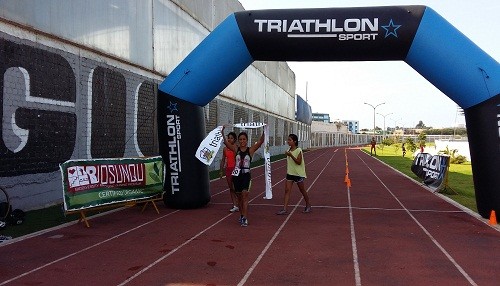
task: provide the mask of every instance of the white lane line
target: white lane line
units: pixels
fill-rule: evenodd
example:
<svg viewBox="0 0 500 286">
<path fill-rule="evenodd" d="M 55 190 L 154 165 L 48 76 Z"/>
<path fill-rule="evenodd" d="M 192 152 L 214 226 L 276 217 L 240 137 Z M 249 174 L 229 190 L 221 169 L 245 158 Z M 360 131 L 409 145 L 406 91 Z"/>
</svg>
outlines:
<svg viewBox="0 0 500 286">
<path fill-rule="evenodd" d="M 227 214 L 227 215 L 203 230 L 194 236 L 166 254 L 144 268 L 118 285 L 124 285 L 134 279 L 159 263 L 163 260 L 176 252 L 184 246 L 188 244 L 221 222 L 233 214 Z"/>
<path fill-rule="evenodd" d="M 347 188 L 348 201 L 349 215 L 350 221 L 351 241 L 352 247 L 353 263 L 355 279 L 356 286 L 361 286 L 361 278 L 360 274 L 359 263 L 356 240 L 354 223 L 353 214 L 353 209 L 351 201 L 351 197 L 350 188 L 348 185 Z"/>
<path fill-rule="evenodd" d="M 284 227 L 288 222 L 292 215 L 296 210 L 299 207 L 300 203 L 303 199 L 304 198 L 301 198 L 281 225 L 275 233 L 271 239 L 257 258 L 252 265 L 248 270 L 242 279 L 237 285 L 239 286 L 244 285 L 247 281 L 249 277 L 253 272 L 264 256 L 277 237 L 281 232 Z M 307 189 L 306 191 L 309 192 L 309 191 L 324 171 L 331 161 L 336 154 L 335 152 L 331 157 L 327 163 L 311 184 Z"/>
<path fill-rule="evenodd" d="M 159 263 L 163 260 L 171 255 L 203 234 L 224 220 L 232 215 L 232 213 L 226 215 L 213 224 L 192 237 L 168 253 L 158 259 L 129 278 L 118 285 L 124 285 L 134 279 Z M 250 202 L 260 197 L 260 195 L 264 194 L 264 192 L 262 192 L 253 199 L 248 202 Z M 285 179 L 283 177 L 283 179 L 273 185 L 273 187 L 280 183 Z"/>
<path fill-rule="evenodd" d="M 358 157 L 366 166 L 370 171 L 384 187 L 393 197 L 401 206 L 404 210 L 413 220 L 430 239 L 440 250 L 457 269 L 467 280 L 471 285 L 477 286 L 477 284 L 466 272 L 441 245 L 431 234 L 413 215 L 404 205 L 394 194 L 383 182 L 375 173 L 358 154 L 356 154 Z"/>
<path fill-rule="evenodd" d="M 353 257 L 353 262 L 355 278 L 356 285 L 359 286 L 361 285 L 361 278 L 360 273 L 358 256 L 357 249 L 357 245 L 356 240 L 354 223 L 353 214 L 353 209 L 351 203 L 350 189 L 351 188 L 347 187 L 348 199 L 349 208 L 350 226 L 351 234 L 351 238 Z"/>
<path fill-rule="evenodd" d="M 74 256 L 91 249 L 120 237 L 133 231 L 143 227 L 175 213 L 180 211 L 177 210 L 170 213 L 138 226 L 116 235 L 100 242 L 87 247 L 55 260 L 33 269 L 22 274 L 5 281 L 3 281 L 0 285 L 4 285 L 11 282 L 40 270 L 54 264 Z"/>
</svg>

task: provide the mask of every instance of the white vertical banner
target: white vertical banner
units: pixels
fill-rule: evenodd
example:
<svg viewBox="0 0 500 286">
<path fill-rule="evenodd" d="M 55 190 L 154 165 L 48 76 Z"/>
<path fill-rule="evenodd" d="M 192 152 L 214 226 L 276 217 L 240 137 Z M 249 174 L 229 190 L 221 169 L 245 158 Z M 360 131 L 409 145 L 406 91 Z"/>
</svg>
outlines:
<svg viewBox="0 0 500 286">
<path fill-rule="evenodd" d="M 269 125 L 265 125 L 264 128 L 264 142 L 263 155 L 265 162 L 265 166 L 266 186 L 266 190 L 265 194 L 264 199 L 272 199 L 272 193 L 271 172 L 271 164 L 269 148 Z"/>
<path fill-rule="evenodd" d="M 218 126 L 208 134 L 206 138 L 202 141 L 197 150 L 194 156 L 202 162 L 207 165 L 211 165 L 211 164 L 215 158 L 215 156 L 220 148 L 222 144 L 223 140 L 222 129 L 223 126 Z"/>
</svg>

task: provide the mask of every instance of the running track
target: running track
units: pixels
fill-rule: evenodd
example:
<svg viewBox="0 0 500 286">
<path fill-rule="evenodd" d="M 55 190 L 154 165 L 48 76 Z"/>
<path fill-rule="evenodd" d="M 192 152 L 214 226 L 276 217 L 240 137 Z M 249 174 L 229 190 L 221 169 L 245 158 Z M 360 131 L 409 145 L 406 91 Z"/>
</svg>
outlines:
<svg viewBox="0 0 500 286">
<path fill-rule="evenodd" d="M 92 218 L 89 230 L 81 224 L 70 224 L 0 244 L 0 285 L 462 285 L 500 285 L 500 233 L 498 227 L 489 226 L 485 220 L 471 214 L 428 190 L 358 149 L 328 148 L 305 152 L 308 176 L 306 184 L 313 206 L 313 213 L 301 214 L 304 204 L 296 185 L 292 192 L 290 216 L 275 216 L 282 203 L 284 188 L 285 160 L 272 163 L 273 200 L 263 200 L 265 186 L 262 166 L 253 170 L 253 186 L 250 194 L 249 225 L 246 229 L 237 223 L 238 214 L 229 214 L 230 202 L 224 179 L 211 182 L 212 201 L 207 207 L 193 210 L 166 209 L 161 202 L 159 216 L 151 206 L 143 213 L 136 207 L 123 209 Z M 345 183 L 346 171 L 349 171 L 350 187 Z"/>
</svg>

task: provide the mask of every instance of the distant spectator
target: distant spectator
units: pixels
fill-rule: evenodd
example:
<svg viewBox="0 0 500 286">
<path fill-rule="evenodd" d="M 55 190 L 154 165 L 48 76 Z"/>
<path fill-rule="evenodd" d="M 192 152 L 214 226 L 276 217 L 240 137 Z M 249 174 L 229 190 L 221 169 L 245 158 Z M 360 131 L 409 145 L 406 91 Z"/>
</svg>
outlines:
<svg viewBox="0 0 500 286">
<path fill-rule="evenodd" d="M 376 142 L 375 137 L 372 137 L 370 144 L 371 144 L 370 154 L 372 157 L 374 152 L 376 156 Z"/>
</svg>

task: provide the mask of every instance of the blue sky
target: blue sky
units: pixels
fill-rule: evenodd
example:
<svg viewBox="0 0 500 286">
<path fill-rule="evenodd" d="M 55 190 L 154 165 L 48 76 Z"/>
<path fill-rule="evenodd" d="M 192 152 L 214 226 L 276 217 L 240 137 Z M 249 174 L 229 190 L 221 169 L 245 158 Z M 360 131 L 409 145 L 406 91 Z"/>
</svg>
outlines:
<svg viewBox="0 0 500 286">
<path fill-rule="evenodd" d="M 295 72 L 297 84 L 296 93 L 305 98 L 307 85 L 307 99 L 314 112 L 329 113 L 332 119 L 359 120 L 361 128 L 373 128 L 373 108 L 363 103 L 366 102 L 375 105 L 384 102 L 386 103 L 376 108 L 376 112 L 385 115 L 385 127 L 399 126 L 414 127 L 421 119 L 424 124 L 435 128 L 452 127 L 458 124 L 465 124 L 465 118 L 457 114 L 457 105 L 445 95 L 404 62 L 395 61 L 385 62 L 289 62 L 290 68 Z M 443 17 L 498 62 L 500 58 L 500 0 L 456 0 L 452 1 L 436 0 L 407 1 L 387 0 L 376 1 L 358 0 L 240 0 L 239 2 L 248 10 L 300 8 L 357 7 L 403 5 L 427 5 Z M 376 125 L 384 128 L 384 117 L 376 114 Z"/>
</svg>

